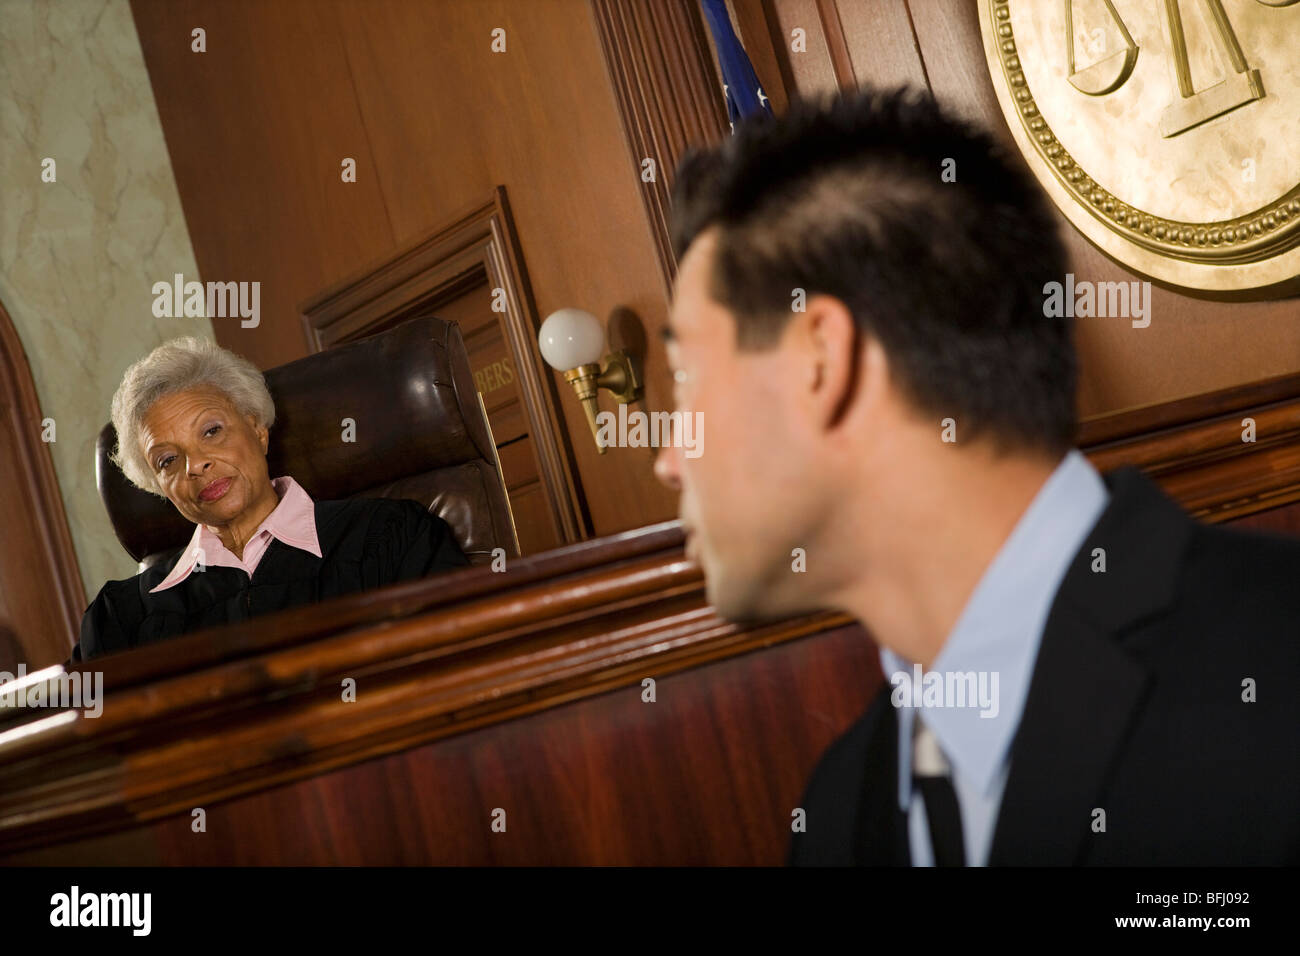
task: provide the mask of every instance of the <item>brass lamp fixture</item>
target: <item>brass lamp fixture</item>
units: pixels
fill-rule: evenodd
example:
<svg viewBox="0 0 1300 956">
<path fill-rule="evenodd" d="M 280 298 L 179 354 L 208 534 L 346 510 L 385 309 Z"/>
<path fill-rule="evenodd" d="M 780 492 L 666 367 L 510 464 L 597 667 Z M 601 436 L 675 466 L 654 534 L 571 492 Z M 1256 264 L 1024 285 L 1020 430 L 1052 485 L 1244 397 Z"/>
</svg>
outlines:
<svg viewBox="0 0 1300 956">
<path fill-rule="evenodd" d="M 642 397 L 642 382 L 634 359 L 624 350 L 613 351 L 601 358 L 605 343 L 605 330 L 599 319 L 590 312 L 574 308 L 563 308 L 550 314 L 541 325 L 538 336 L 539 348 L 546 362 L 559 371 L 573 388 L 585 412 L 600 454 L 604 454 L 607 449 L 600 441 L 597 419 L 599 408 L 597 397 L 600 388 L 608 389 L 619 403 L 626 404 Z"/>
</svg>

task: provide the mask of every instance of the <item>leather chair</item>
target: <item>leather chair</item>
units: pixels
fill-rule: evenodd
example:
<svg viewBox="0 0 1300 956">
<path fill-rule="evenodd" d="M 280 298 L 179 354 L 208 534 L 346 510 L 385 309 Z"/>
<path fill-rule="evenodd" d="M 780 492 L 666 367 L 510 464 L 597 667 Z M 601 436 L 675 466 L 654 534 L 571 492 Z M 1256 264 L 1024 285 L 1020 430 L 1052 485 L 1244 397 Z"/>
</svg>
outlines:
<svg viewBox="0 0 1300 956">
<path fill-rule="evenodd" d="M 473 564 L 489 563 L 497 546 L 510 557 L 520 554 L 514 523 L 490 429 L 474 383 L 459 325 L 432 316 L 411 319 L 383 332 L 265 371 L 265 380 L 276 405 L 276 422 L 270 430 L 268 465 L 270 476 L 291 475 L 317 501 L 361 496 L 414 499 L 449 523 L 460 546 Z M 167 500 L 135 488 L 109 459 L 117 436 L 111 422 L 100 433 L 96 448 L 96 483 L 119 541 L 143 571 L 167 552 L 186 545 L 195 528 Z M 342 441 L 345 418 L 354 421 L 354 442 Z"/>
</svg>

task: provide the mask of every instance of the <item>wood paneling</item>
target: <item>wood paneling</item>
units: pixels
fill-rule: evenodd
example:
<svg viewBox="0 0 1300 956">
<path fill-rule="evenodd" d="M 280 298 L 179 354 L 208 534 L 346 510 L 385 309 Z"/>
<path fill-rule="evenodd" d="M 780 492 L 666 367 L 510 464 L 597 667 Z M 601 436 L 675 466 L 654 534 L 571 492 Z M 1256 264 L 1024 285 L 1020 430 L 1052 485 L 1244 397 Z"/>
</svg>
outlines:
<svg viewBox="0 0 1300 956">
<path fill-rule="evenodd" d="M 261 325 L 243 329 L 238 319 L 213 319 L 217 340 L 267 369 L 307 355 L 297 320 L 299 302 L 394 245 L 396 238 L 374 169 L 376 164 L 348 66 L 338 9 L 333 3 L 310 0 L 234 0 L 219 5 L 192 0 L 133 0 L 132 9 L 202 281 L 260 281 Z M 191 53 L 191 30 L 201 25 L 207 32 L 207 53 Z M 359 172 L 355 184 L 340 181 L 343 158 L 355 158 Z"/>
<path fill-rule="evenodd" d="M 470 334 L 466 344 L 476 385 L 483 397 L 497 447 L 512 443 L 527 459 L 517 453 L 508 489 L 536 485 L 541 494 L 530 494 L 525 508 L 516 509 L 515 524 L 525 528 L 528 539 L 546 549 L 590 536 L 585 498 L 574 468 L 572 450 L 560 423 L 559 396 L 534 343 L 539 322 L 504 187 L 496 187 L 487 200 L 424 235 L 415 237 L 390 255 L 318 293 L 302 306 L 304 328 L 311 349 L 329 347 L 381 332 L 415 316 L 436 314 L 443 318 L 450 307 L 465 320 L 461 335 Z"/>
<path fill-rule="evenodd" d="M 683 558 L 681 528 L 670 523 L 515 560 L 504 574 L 482 567 L 348 597 L 178 639 L 161 648 L 143 648 L 93 662 L 106 687 L 101 717 L 32 725 L 30 710 L 0 711 L 0 853 L 103 834 L 133 824 L 187 817 L 189 810 L 307 778 L 611 692 L 620 700 L 593 712 L 588 738 L 551 738 L 567 725 L 561 715 L 532 725 L 538 788 L 548 774 L 565 781 L 547 756 L 559 753 L 565 762 L 650 734 L 671 733 L 680 745 L 646 747 L 643 765 L 630 761 L 605 785 L 626 793 L 642 770 L 696 764 L 691 777 L 701 795 L 733 789 L 741 795 L 771 772 L 783 781 L 776 791 L 790 801 L 829 735 L 861 708 L 875 682 L 870 668 L 847 689 L 805 697 L 788 664 L 758 662 L 686 683 L 687 691 L 641 703 L 641 683 L 851 624 L 841 615 L 825 614 L 744 626 L 721 621 L 704 603 L 700 570 Z M 435 847 L 454 846 L 467 818 L 454 808 L 466 779 L 402 795 L 422 802 Z M 843 682 L 851 673 L 808 648 L 797 671 Z M 515 769 L 519 814 L 544 813 L 523 765 Z M 525 856 L 585 847 L 569 833 L 551 833 L 544 844 L 519 844 Z M 675 783 L 644 793 L 657 812 L 669 813 L 687 796 Z M 764 854 L 778 848 L 793 802 L 755 842 Z M 641 854 L 663 853 L 629 816 L 622 837 L 635 840 Z M 734 764 L 741 751 L 767 764 L 752 780 Z M 302 808 L 281 804 L 280 825 L 292 830 L 302 819 Z M 724 842 L 726 854 L 743 849 L 744 819 Z M 256 852 L 242 824 L 230 852 Z M 357 681 L 356 702 L 340 700 L 344 678 Z M 845 703 L 828 722 L 825 708 L 837 694 Z M 439 781 L 438 760 L 415 763 Z M 367 799 L 384 799 L 381 773 Z M 703 714 L 713 714 L 714 732 L 704 732 Z M 806 714 L 804 699 L 819 701 Z"/>
<path fill-rule="evenodd" d="M 769 107 L 779 116 L 788 106 L 787 90 L 794 89 L 794 79 L 789 70 L 788 57 L 775 49 L 783 34 L 775 6 L 771 0 L 728 0 L 731 13 L 737 34 L 750 58 L 757 77 L 769 101 Z M 716 70 L 716 50 L 714 54 Z"/>
<path fill-rule="evenodd" d="M 764 21 L 771 32 L 768 40 L 781 64 L 780 74 L 788 80 L 786 95 L 811 95 L 870 85 L 886 87 L 909 84 L 925 89 L 929 84 L 905 0 L 879 0 L 869 3 L 848 3 L 835 0 L 733 0 L 740 8 L 763 4 L 770 12 Z M 793 50 L 795 31 L 799 31 L 806 48 L 798 52 Z M 746 46 L 760 41 L 745 37 Z M 760 21 L 751 15 L 746 20 L 755 24 Z"/>
<path fill-rule="evenodd" d="M 68 660 L 87 601 L 49 449 L 41 437 L 45 432 L 39 400 L 23 346 L 8 313 L 0 303 L 0 491 L 0 629 L 0 670 L 16 673 L 9 668 L 23 662 L 30 671 Z"/>
<path fill-rule="evenodd" d="M 1085 421 L 1079 443 L 1102 472 L 1124 465 L 1139 466 L 1196 517 L 1219 522 L 1300 501 L 1300 375 L 1293 375 Z"/>
<path fill-rule="evenodd" d="M 1289 505 L 1268 511 L 1261 512 L 1233 521 L 1232 526 L 1278 534 L 1282 534 L 1300 537 L 1300 503 L 1294 503 Z"/>
<path fill-rule="evenodd" d="M 647 175 L 646 160 L 654 162 L 654 175 L 643 183 L 642 196 L 666 292 L 670 291 L 675 270 L 669 231 L 669 197 L 676 167 L 689 146 L 715 144 L 729 129 L 720 86 L 697 4 L 689 0 L 591 0 L 592 10 L 621 119 L 628 150 L 627 168 L 640 178 Z"/>
<path fill-rule="evenodd" d="M 984 58 L 982 41 L 975 2 L 953 3 L 946 0 L 906 0 L 914 31 L 913 42 L 923 61 L 927 80 L 934 95 L 959 115 L 992 130 L 1009 147 L 1014 149 L 1014 143 L 1004 123 L 995 122 L 1000 115 L 998 103 Z"/>
<path fill-rule="evenodd" d="M 774 17 L 766 22 L 772 30 L 771 44 L 778 56 L 786 65 L 781 74 L 788 84 L 785 92 L 788 98 L 800 93 L 805 96 L 833 92 L 841 88 L 823 23 L 823 9 L 817 0 L 784 0 L 773 5 Z M 797 35 L 800 42 L 800 50 L 793 49 Z"/>
<path fill-rule="evenodd" d="M 506 186 L 540 317 L 564 306 L 582 307 L 603 318 L 624 309 L 645 326 L 651 350 L 645 361 L 646 409 L 668 407 L 671 386 L 655 332 L 667 313 L 664 283 L 644 207 L 639 171 L 630 164 L 588 0 L 521 3 L 499 0 L 294 0 L 213 4 L 192 0 L 132 0 L 135 16 L 202 279 L 262 279 L 262 323 L 256 330 L 214 319 L 218 340 L 266 368 L 302 356 L 306 350 L 295 316 L 298 304 L 451 217 L 501 184 Z M 676 497 L 652 477 L 653 449 L 628 448 L 598 455 L 583 410 L 557 376 L 562 427 L 569 433 L 594 533 L 605 534 L 673 516 Z M 208 30 L 208 53 L 190 54 L 190 31 L 197 24 Z M 357 158 L 357 183 L 341 182 L 342 158 Z M 506 52 L 492 53 L 492 30 L 505 29 Z"/>
<path fill-rule="evenodd" d="M 850 80 L 840 85 L 885 86 L 907 83 L 923 88 L 928 83 L 924 65 L 917 50 L 905 0 L 881 0 L 868 4 L 819 0 L 818 6 L 832 59 L 846 56 L 850 69 L 836 68 L 836 74 Z"/>
<path fill-rule="evenodd" d="M 655 703 L 644 703 L 637 685 L 384 757 L 206 807 L 207 833 L 194 834 L 187 811 L 117 833 L 5 857 L 6 864 L 335 865 L 780 865 L 788 848 L 791 818 L 816 759 L 835 736 L 864 710 L 881 679 L 875 646 L 853 625 L 658 679 Z M 506 811 L 506 833 L 490 830 L 495 808 Z"/>
</svg>

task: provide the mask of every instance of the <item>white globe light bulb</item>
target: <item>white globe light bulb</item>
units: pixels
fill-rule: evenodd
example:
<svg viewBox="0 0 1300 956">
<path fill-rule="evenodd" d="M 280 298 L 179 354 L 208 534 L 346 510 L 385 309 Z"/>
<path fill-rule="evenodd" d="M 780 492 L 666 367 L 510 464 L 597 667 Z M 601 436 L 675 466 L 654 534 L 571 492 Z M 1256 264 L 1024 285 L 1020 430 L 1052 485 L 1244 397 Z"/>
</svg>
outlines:
<svg viewBox="0 0 1300 956">
<path fill-rule="evenodd" d="M 550 314 L 541 325 L 538 336 L 539 348 L 546 361 L 556 370 L 565 371 L 581 365 L 599 363 L 604 348 L 605 331 L 598 318 L 589 312 L 574 308 L 563 308 Z"/>
</svg>

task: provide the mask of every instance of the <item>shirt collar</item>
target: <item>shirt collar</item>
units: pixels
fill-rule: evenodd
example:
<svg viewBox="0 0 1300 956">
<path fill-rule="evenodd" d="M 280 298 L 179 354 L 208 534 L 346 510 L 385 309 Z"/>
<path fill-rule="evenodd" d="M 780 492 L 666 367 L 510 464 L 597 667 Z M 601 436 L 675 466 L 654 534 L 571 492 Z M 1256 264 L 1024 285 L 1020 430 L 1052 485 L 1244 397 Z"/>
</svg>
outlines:
<svg viewBox="0 0 1300 956">
<path fill-rule="evenodd" d="M 974 686 L 989 690 L 990 706 L 929 706 L 923 716 L 954 769 L 983 793 L 990 792 L 1004 764 L 1021 717 L 1044 627 L 1056 594 L 1079 548 L 1105 508 L 1108 492 L 1098 473 L 1079 450 L 1069 451 L 1044 483 L 986 570 L 933 663 L 934 680 L 957 674 L 975 674 Z M 899 738 L 900 804 L 905 810 L 911 799 L 911 746 L 914 710 L 910 691 L 898 712 Z M 880 656 L 889 691 L 896 691 L 895 681 L 910 690 L 916 673 L 914 664 L 882 646 Z"/>
<path fill-rule="evenodd" d="M 249 539 L 251 541 L 264 531 L 287 545 L 306 551 L 317 557 L 323 557 L 316 529 L 314 502 L 304 489 L 290 476 L 282 476 L 270 482 L 280 499 L 278 504 Z M 152 594 L 171 587 L 186 579 L 194 570 L 202 554 L 206 559 L 206 564 L 239 567 L 244 567 L 244 563 L 225 547 L 216 534 L 203 524 L 198 524 L 174 568 L 161 583 L 149 590 Z"/>
</svg>

